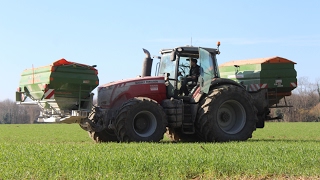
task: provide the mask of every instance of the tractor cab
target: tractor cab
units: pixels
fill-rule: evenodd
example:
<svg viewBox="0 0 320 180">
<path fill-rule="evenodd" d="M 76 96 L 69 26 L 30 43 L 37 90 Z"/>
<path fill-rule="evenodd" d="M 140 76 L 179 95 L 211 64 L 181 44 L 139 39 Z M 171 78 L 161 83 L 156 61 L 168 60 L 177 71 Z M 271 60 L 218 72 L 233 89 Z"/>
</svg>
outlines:
<svg viewBox="0 0 320 180">
<path fill-rule="evenodd" d="M 204 93 L 208 93 L 209 89 L 212 79 L 220 77 L 218 66 L 216 58 L 216 54 L 219 54 L 219 49 L 210 48 L 206 48 L 187 46 L 183 46 L 181 47 L 177 47 L 173 49 L 164 49 L 159 52 L 162 54 L 161 58 L 158 76 L 164 76 L 167 84 L 167 92 L 168 98 L 177 98 L 180 96 L 185 96 L 185 94 L 181 94 L 181 89 L 187 76 L 189 76 L 189 72 L 191 68 L 191 60 L 196 60 L 198 65 L 200 66 L 200 72 L 199 76 L 196 80 L 192 80 L 187 83 L 185 83 L 190 93 L 187 95 L 192 96 L 196 89 L 200 86 L 200 92 Z"/>
</svg>

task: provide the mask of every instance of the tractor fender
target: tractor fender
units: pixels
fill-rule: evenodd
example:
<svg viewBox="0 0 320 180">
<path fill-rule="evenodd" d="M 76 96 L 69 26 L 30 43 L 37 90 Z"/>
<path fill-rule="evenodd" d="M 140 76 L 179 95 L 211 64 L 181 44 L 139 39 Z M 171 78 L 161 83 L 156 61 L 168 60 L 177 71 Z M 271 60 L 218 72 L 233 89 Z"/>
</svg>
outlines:
<svg viewBox="0 0 320 180">
<path fill-rule="evenodd" d="M 246 88 L 242 85 L 230 79 L 222 78 L 214 78 L 211 82 L 210 89 L 209 89 L 210 91 L 214 89 L 216 87 L 222 85 L 227 85 L 225 84 L 234 85 L 240 87 L 245 89 Z M 195 93 L 194 92 L 193 99 L 192 98 L 191 102 L 196 103 L 200 102 L 202 99 L 206 97 L 206 95 L 200 93 L 200 89 L 199 87 Z"/>
<path fill-rule="evenodd" d="M 222 78 L 216 78 L 214 79 L 213 79 L 211 83 L 210 90 L 211 90 L 217 86 L 229 84 L 244 88 L 246 88 L 243 85 L 236 82 L 230 79 Z"/>
</svg>

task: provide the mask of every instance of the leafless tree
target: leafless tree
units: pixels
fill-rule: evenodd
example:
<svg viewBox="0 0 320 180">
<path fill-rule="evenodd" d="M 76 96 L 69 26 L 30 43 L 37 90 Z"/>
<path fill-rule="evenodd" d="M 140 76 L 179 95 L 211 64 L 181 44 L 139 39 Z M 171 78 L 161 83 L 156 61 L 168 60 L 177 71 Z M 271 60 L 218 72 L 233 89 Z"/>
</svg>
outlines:
<svg viewBox="0 0 320 180">
<path fill-rule="evenodd" d="M 281 109 L 281 111 L 284 115 L 283 121 L 292 121 L 294 122 L 299 121 L 309 122 L 312 121 L 318 121 L 319 116 L 316 114 L 319 113 L 319 109 L 317 110 L 316 108 L 319 103 L 319 83 L 311 83 L 307 77 L 302 77 L 298 79 L 298 87 L 294 90 L 292 95 L 286 98 L 287 102 L 287 104 L 292 106 L 294 107 L 289 108 L 285 108 Z"/>
<path fill-rule="evenodd" d="M 36 106 L 30 106 L 18 105 L 14 102 L 8 99 L 1 102 L 0 103 L 0 124 L 18 124 L 33 123 L 36 118 L 39 114 L 40 111 L 38 107 Z"/>
<path fill-rule="evenodd" d="M 317 78 L 316 80 L 316 84 L 318 96 L 318 100 L 320 103 L 320 78 Z"/>
</svg>

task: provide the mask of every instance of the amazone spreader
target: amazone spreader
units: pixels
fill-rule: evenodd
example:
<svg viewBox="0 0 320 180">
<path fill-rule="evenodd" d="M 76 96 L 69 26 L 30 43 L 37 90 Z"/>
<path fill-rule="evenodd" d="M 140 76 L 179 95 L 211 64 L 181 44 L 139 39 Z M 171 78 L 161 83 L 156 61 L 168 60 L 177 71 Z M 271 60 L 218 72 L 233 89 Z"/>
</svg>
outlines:
<svg viewBox="0 0 320 180">
<path fill-rule="evenodd" d="M 87 113 L 91 111 L 93 95 L 91 92 L 99 85 L 98 71 L 92 66 L 71 62 L 64 59 L 59 60 L 54 62 L 50 65 L 36 68 L 27 69 L 22 72 L 18 90 L 16 93 L 16 101 L 22 104 L 36 103 L 40 106 L 42 110 L 39 117 L 38 122 L 58 122 L 62 120 L 66 120 L 72 116 L 82 116 L 86 117 Z M 32 99 L 31 103 L 28 99 Z"/>
</svg>

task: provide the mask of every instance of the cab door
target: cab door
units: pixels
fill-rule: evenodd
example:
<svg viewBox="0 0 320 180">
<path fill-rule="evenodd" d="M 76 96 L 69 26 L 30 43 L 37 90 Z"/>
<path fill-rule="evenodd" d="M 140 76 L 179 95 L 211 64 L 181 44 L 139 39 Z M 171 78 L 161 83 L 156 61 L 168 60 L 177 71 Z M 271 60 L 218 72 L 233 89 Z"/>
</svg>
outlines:
<svg viewBox="0 0 320 180">
<path fill-rule="evenodd" d="M 215 77 L 215 69 L 213 63 L 214 58 L 212 56 L 208 51 L 200 47 L 199 48 L 200 69 L 200 75 L 199 79 L 200 85 L 200 92 L 208 94 L 212 79 Z"/>
</svg>

